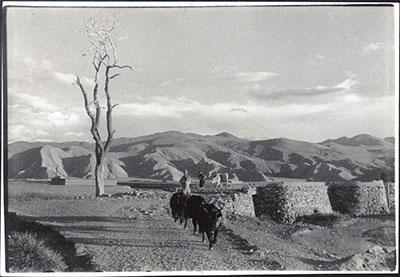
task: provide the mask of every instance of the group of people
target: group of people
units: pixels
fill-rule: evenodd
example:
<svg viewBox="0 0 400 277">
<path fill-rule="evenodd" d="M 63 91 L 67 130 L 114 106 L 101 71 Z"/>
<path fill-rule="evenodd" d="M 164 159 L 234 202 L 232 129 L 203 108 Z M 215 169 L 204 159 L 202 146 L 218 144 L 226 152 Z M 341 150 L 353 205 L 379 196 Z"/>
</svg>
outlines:
<svg viewBox="0 0 400 277">
<path fill-rule="evenodd" d="M 188 174 L 188 170 L 184 169 L 184 174 L 179 181 L 182 187 L 182 193 L 187 197 L 191 195 L 191 191 L 190 187 L 191 179 L 190 175 Z M 204 187 L 206 179 L 206 177 L 200 169 L 198 177 L 199 179 L 199 186 L 200 188 Z"/>
</svg>

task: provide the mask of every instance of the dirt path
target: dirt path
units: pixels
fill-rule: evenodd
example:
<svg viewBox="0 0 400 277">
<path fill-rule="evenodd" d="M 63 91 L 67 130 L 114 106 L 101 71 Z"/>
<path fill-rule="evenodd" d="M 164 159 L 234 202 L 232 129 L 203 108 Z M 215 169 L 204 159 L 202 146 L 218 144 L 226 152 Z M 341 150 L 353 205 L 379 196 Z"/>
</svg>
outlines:
<svg viewBox="0 0 400 277">
<path fill-rule="evenodd" d="M 163 191 L 137 191 L 133 192 L 116 194 L 112 197 L 99 198 L 85 197 L 78 197 L 67 199 L 47 199 L 10 203 L 10 210 L 26 217 L 54 227 L 66 237 L 74 241 L 79 253 L 91 255 L 99 271 L 117 272 L 128 271 L 196 271 L 225 270 L 317 270 L 330 267 L 324 266 L 353 254 L 362 252 L 374 245 L 394 245 L 394 221 L 368 220 L 350 220 L 334 228 L 311 226 L 282 225 L 269 221 L 262 221 L 255 218 L 234 217 L 226 220 L 213 250 L 208 250 L 208 243 L 201 243 L 201 235 L 193 235 L 193 226 L 190 220 L 187 230 L 172 220 L 169 210 L 169 198 L 171 193 Z"/>
<path fill-rule="evenodd" d="M 187 270 L 202 271 L 206 270 L 255 269 L 254 265 L 251 260 L 242 255 L 243 250 L 233 241 L 228 239 L 222 232 L 220 240 L 213 250 L 208 250 L 208 243 L 201 243 L 201 236 L 193 234 L 192 224 L 188 225 L 187 230 L 183 230 L 183 226 L 173 222 L 172 218 L 168 215 L 166 207 L 160 209 L 155 207 L 155 203 L 141 201 L 129 206 L 125 206 L 113 216 L 121 219 L 110 221 L 102 221 L 95 232 L 90 233 L 88 237 L 73 238 L 77 243 L 82 245 L 85 252 L 89 252 L 96 257 L 95 261 L 99 264 L 99 269 L 103 271 L 180 271 Z"/>
<path fill-rule="evenodd" d="M 175 223 L 169 213 L 169 199 L 165 197 L 162 199 L 135 199 L 131 201 L 124 199 L 108 199 L 96 200 L 86 199 L 70 201 L 55 200 L 45 206 L 57 206 L 63 211 L 63 205 L 69 205 L 68 212 L 61 215 L 47 211 L 39 209 L 40 217 L 31 214 L 30 218 L 54 227 L 67 237 L 75 242 L 78 251 L 92 255 L 99 271 L 196 271 L 219 270 L 274 270 L 282 268 L 280 264 L 254 254 L 254 247 L 239 235 L 226 227 L 221 230 L 218 243 L 214 246 L 213 250 L 209 250 L 207 241 L 202 243 L 200 234 L 194 235 L 192 221 L 188 222 L 188 227 L 185 231 L 182 225 Z M 23 205 L 18 208 L 20 213 L 29 214 Z M 48 213 L 44 217 L 43 213 Z"/>
</svg>

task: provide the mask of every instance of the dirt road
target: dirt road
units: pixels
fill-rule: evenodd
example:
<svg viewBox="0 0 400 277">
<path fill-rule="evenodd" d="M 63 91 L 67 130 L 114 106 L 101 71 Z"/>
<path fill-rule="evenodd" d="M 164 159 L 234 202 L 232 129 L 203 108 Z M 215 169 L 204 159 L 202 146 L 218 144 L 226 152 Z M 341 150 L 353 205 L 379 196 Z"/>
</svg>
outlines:
<svg viewBox="0 0 400 277">
<path fill-rule="evenodd" d="M 53 200 L 47 200 L 48 206 L 57 206 L 60 211 L 64 210 L 62 215 L 55 210 L 48 210 L 44 207 L 34 209 L 40 213 L 40 217 L 29 213 L 28 207 L 20 205 L 17 212 L 25 214 L 30 218 L 54 227 L 67 237 L 75 242 L 78 251 L 92 255 L 99 271 L 196 271 L 219 270 L 256 270 L 281 269 L 282 267 L 278 262 L 255 255 L 254 247 L 227 227 L 221 229 L 219 240 L 212 250 L 208 250 L 208 242 L 201 243 L 201 234 L 193 235 L 193 226 L 190 220 L 186 231 L 180 223 L 175 223 L 169 213 L 169 194 L 165 193 L 156 197 L 162 199 L 140 198 L 133 199 L 122 197 L 118 198 L 92 199 L 79 199 L 71 201 Z"/>
<path fill-rule="evenodd" d="M 353 254 L 363 252 L 377 243 L 369 241 L 368 237 L 360 238 L 366 230 L 382 230 L 394 228 L 392 221 L 345 221 L 343 226 L 332 228 L 313 226 L 287 226 L 254 218 L 232 217 L 227 218 L 219 235 L 219 240 L 212 250 L 208 250 L 208 243 L 201 243 L 201 235 L 194 235 L 191 220 L 186 230 L 172 219 L 169 210 L 169 198 L 171 193 L 164 191 L 139 191 L 116 194 L 111 197 L 98 198 L 86 197 L 75 197 L 71 199 L 41 199 L 10 204 L 11 211 L 54 227 L 67 237 L 75 242 L 78 252 L 91 255 L 98 270 L 110 272 L 135 271 L 183 271 L 248 270 L 309 270 L 330 269 L 331 263 Z M 394 240 L 391 232 L 381 245 L 394 245 Z"/>
</svg>

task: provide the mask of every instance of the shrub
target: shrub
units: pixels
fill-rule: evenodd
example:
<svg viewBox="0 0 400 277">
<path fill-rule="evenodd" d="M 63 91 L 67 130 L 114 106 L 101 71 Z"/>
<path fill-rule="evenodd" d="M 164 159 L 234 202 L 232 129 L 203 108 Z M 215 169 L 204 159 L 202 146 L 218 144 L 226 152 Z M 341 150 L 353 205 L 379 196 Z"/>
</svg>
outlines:
<svg viewBox="0 0 400 277">
<path fill-rule="evenodd" d="M 325 226 L 331 226 L 335 223 L 346 218 L 347 217 L 343 215 L 338 213 L 332 212 L 334 213 L 321 213 L 315 212 L 314 214 L 301 216 L 297 218 L 296 222 L 308 223 L 311 224 Z"/>
<path fill-rule="evenodd" d="M 38 239 L 35 234 L 27 232 L 20 232 L 12 231 L 8 238 L 8 260 L 10 272 L 35 272 L 64 271 L 68 268 L 61 255 L 57 252 L 48 247 L 43 239 Z"/>
</svg>

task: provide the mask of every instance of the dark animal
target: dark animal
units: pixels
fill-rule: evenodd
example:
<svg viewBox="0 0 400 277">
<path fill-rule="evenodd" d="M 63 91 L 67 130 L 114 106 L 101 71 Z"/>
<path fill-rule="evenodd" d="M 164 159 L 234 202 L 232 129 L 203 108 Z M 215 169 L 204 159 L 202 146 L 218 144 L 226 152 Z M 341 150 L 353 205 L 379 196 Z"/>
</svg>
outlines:
<svg viewBox="0 0 400 277">
<path fill-rule="evenodd" d="M 184 207 L 186 200 L 186 196 L 181 192 L 177 192 L 173 194 L 170 200 L 170 204 L 172 215 L 173 218 L 175 223 L 179 218 L 181 224 L 183 223 L 184 215 Z"/>
<path fill-rule="evenodd" d="M 196 218 L 199 226 L 199 230 L 202 235 L 202 241 L 205 242 L 204 233 L 206 233 L 209 243 L 209 249 L 212 249 L 213 244 L 217 243 L 217 238 L 219 227 L 222 221 L 222 210 L 213 204 L 202 203 L 200 207 Z"/>
<path fill-rule="evenodd" d="M 194 233 L 197 233 L 197 215 L 202 204 L 205 204 L 205 201 L 203 197 L 195 195 L 191 195 L 186 201 L 184 210 L 184 214 L 185 222 L 184 227 L 186 230 L 187 224 L 187 222 L 188 218 L 192 218 L 194 229 Z"/>
</svg>

